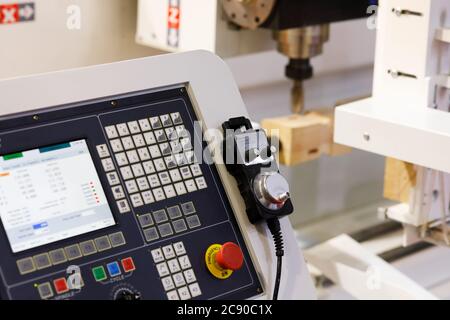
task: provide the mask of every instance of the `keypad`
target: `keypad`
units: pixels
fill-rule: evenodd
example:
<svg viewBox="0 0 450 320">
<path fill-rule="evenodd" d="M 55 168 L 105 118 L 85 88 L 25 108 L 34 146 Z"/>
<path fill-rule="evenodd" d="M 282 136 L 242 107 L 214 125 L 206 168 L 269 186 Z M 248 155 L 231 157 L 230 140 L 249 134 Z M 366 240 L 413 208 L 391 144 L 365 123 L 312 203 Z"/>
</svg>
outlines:
<svg viewBox="0 0 450 320">
<path fill-rule="evenodd" d="M 130 207 L 139 208 L 141 206 L 208 188 L 201 169 L 194 155 L 192 141 L 185 127 L 180 113 L 176 112 L 113 125 L 106 126 L 105 130 L 112 152 L 111 156 L 106 145 L 98 145 L 97 149 L 110 184 L 120 212 L 125 213 L 130 211 Z M 125 186 L 118 188 L 120 184 L 119 173 L 124 182 Z M 163 228 L 163 231 L 168 231 L 168 228 Z M 118 165 L 116 169 L 114 162 Z"/>
<path fill-rule="evenodd" d="M 195 274 L 185 248 L 184 243 L 181 241 L 152 250 L 151 253 L 156 269 L 161 280 L 162 286 L 166 292 L 167 298 L 169 300 L 186 300 L 200 296 L 202 293 Z"/>
<path fill-rule="evenodd" d="M 148 243 L 149 242 L 164 238 L 187 231 L 190 229 L 200 228 L 201 224 L 198 214 L 193 214 L 197 212 L 193 202 L 188 202 L 173 206 L 167 208 L 157 210 L 136 216 L 143 231 L 144 237 Z"/>
</svg>

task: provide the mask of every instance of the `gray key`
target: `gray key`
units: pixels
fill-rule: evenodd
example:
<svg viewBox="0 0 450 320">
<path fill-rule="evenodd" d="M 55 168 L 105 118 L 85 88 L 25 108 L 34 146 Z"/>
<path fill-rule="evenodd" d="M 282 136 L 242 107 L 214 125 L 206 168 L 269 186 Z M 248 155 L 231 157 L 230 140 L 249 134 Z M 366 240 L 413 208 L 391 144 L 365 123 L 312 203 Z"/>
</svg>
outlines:
<svg viewBox="0 0 450 320">
<path fill-rule="evenodd" d="M 172 222 L 175 232 L 178 233 L 182 232 L 187 230 L 187 227 L 185 221 L 182 219 L 180 219 Z"/>
<path fill-rule="evenodd" d="M 170 223 L 164 223 L 166 224 L 159 225 L 158 228 L 161 235 L 161 237 L 165 237 L 169 236 L 173 234 L 173 231 L 171 226 Z"/>
<path fill-rule="evenodd" d="M 72 245 L 65 248 L 66 254 L 67 257 L 69 261 L 77 259 L 81 257 L 82 257 L 81 251 L 79 245 L 77 244 L 73 245 Z"/>
<path fill-rule="evenodd" d="M 53 265 L 57 265 L 63 263 L 67 261 L 66 255 L 64 251 L 64 249 L 55 249 L 57 250 L 50 251 L 49 254 L 51 260 Z"/>
<path fill-rule="evenodd" d="M 104 236 L 95 239 L 95 243 L 99 252 L 107 250 L 111 248 L 111 244 L 109 240 L 108 236 Z"/>
<path fill-rule="evenodd" d="M 163 209 L 161 210 L 160 210 L 153 212 L 153 216 L 155 221 L 157 224 L 168 221 L 168 218 L 165 210 Z"/>
<path fill-rule="evenodd" d="M 122 232 L 117 232 L 109 235 L 110 241 L 113 247 L 118 247 L 126 244 L 126 242 L 124 236 Z"/>
<path fill-rule="evenodd" d="M 179 205 L 167 208 L 167 210 L 168 214 L 171 219 L 175 219 L 181 217 L 182 215 Z"/>
<path fill-rule="evenodd" d="M 195 207 L 193 203 L 193 202 L 182 203 L 181 206 L 182 210 L 185 215 L 189 215 L 195 213 L 196 211 Z"/>
<path fill-rule="evenodd" d="M 198 215 L 194 215 L 186 218 L 187 223 L 190 229 L 192 229 L 200 226 L 201 224 Z"/>
<path fill-rule="evenodd" d="M 47 268 L 51 266 L 51 262 L 48 253 L 45 253 L 41 254 L 34 256 L 34 261 L 37 268 L 39 270 Z"/>
<path fill-rule="evenodd" d="M 144 235 L 147 242 L 150 242 L 159 238 L 159 237 L 158 233 L 155 227 L 151 227 L 153 228 L 145 229 L 144 231 Z"/>
<path fill-rule="evenodd" d="M 22 275 L 30 273 L 35 271 L 36 269 L 33 259 L 30 257 L 29 257 L 17 261 L 17 265 L 20 273 Z"/>
<path fill-rule="evenodd" d="M 88 256 L 93 254 L 97 252 L 94 241 L 93 240 L 89 240 L 81 243 L 80 244 L 81 251 L 84 256 Z"/>
<path fill-rule="evenodd" d="M 149 227 L 147 226 L 152 226 L 154 224 L 153 219 L 151 215 L 152 214 L 145 214 L 138 217 L 139 221 L 139 222 L 142 228 Z"/>
<path fill-rule="evenodd" d="M 53 290 L 50 283 L 48 282 L 41 284 L 37 287 L 41 299 L 48 299 L 54 296 Z"/>
</svg>

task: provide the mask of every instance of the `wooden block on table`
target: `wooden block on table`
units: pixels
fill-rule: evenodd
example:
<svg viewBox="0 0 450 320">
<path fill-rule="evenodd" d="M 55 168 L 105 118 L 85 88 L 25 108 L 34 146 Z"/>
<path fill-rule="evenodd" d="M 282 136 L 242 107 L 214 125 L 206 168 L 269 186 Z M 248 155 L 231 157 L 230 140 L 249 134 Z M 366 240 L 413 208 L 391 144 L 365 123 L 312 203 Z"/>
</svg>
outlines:
<svg viewBox="0 0 450 320">
<path fill-rule="evenodd" d="M 404 203 L 408 203 L 409 201 L 411 189 L 416 185 L 416 181 L 417 173 L 415 168 L 413 164 L 391 158 L 386 158 L 385 174 L 384 179 L 384 197 L 390 200 L 396 201 Z"/>
<path fill-rule="evenodd" d="M 266 129 L 269 136 L 277 136 L 281 142 L 280 157 L 280 163 L 287 165 L 292 165 L 316 159 L 322 154 L 326 152 L 330 149 L 330 119 L 314 113 L 303 115 L 292 115 L 284 117 L 263 120 L 261 124 L 264 129 Z"/>
<path fill-rule="evenodd" d="M 334 127 L 334 110 L 329 110 L 325 111 L 312 112 L 302 115 L 292 115 L 278 118 L 266 119 L 261 122 L 261 126 L 268 131 L 268 136 L 275 136 L 279 138 L 281 144 L 280 155 L 280 163 L 287 165 L 294 165 L 313 160 L 324 154 L 335 156 L 345 154 L 350 152 L 351 148 L 340 145 L 334 143 L 333 135 Z"/>
</svg>

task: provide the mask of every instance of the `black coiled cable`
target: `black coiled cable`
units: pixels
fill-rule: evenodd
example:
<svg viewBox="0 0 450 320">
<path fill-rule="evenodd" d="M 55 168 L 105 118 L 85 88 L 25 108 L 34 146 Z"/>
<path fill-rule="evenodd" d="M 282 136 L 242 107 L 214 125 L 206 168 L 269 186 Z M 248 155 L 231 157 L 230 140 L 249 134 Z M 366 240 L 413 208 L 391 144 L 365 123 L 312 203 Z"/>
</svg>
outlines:
<svg viewBox="0 0 450 320">
<path fill-rule="evenodd" d="M 274 289 L 273 296 L 273 300 L 278 300 L 278 294 L 281 280 L 282 264 L 282 259 L 284 255 L 284 245 L 282 232 L 279 220 L 278 218 L 274 218 L 267 221 L 268 227 L 272 235 L 276 252 L 277 260 L 277 268 Z"/>
</svg>

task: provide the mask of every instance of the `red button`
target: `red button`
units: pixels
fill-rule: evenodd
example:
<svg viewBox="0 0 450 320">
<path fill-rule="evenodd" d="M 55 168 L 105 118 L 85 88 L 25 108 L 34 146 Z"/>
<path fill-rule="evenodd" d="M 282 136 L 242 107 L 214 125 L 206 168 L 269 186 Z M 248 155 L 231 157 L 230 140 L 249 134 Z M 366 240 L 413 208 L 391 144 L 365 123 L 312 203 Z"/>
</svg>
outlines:
<svg viewBox="0 0 450 320">
<path fill-rule="evenodd" d="M 130 257 L 121 260 L 122 266 L 125 272 L 130 272 L 135 270 L 136 269 L 135 266 L 133 259 Z"/>
<path fill-rule="evenodd" d="M 220 250 L 216 254 L 215 258 L 217 262 L 222 268 L 227 269 L 234 270 L 238 270 L 242 267 L 244 259 L 242 251 L 240 247 L 236 244 L 231 242 L 226 242 L 228 243 L 223 244 Z"/>
<path fill-rule="evenodd" d="M 58 294 L 61 294 L 69 291 L 69 288 L 67 282 L 65 278 L 60 278 L 53 281 L 53 282 L 55 289 Z"/>
</svg>

